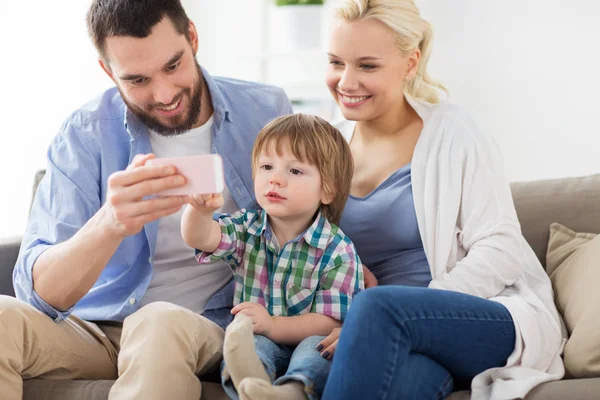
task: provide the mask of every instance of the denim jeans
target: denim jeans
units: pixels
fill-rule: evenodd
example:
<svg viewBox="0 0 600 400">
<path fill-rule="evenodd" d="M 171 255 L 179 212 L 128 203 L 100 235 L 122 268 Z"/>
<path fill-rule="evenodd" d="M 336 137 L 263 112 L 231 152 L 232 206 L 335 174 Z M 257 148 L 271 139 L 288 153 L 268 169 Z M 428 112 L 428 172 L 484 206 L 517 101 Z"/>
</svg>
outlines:
<svg viewBox="0 0 600 400">
<path fill-rule="evenodd" d="M 316 348 L 319 342 L 325 338 L 321 336 L 312 336 L 307 338 L 295 347 L 277 344 L 262 335 L 255 335 L 254 340 L 257 354 L 264 366 L 274 385 L 280 385 L 290 381 L 298 381 L 304 384 L 306 393 L 310 400 L 320 400 L 331 365 L 331 361 L 322 358 Z M 232 381 L 222 374 L 222 385 L 230 399 L 239 399 Z M 221 371 L 226 363 L 222 362 Z"/>
<path fill-rule="evenodd" d="M 490 368 L 503 366 L 515 347 L 515 328 L 511 315 L 504 306 L 496 302 L 461 293 L 418 287 L 396 286 L 383 286 L 365 290 L 357 295 L 345 321 L 334 357 L 333 363 L 323 396 L 323 400 L 342 399 L 346 400 L 361 399 L 443 399 L 456 388 L 468 388 L 473 377 Z"/>
</svg>

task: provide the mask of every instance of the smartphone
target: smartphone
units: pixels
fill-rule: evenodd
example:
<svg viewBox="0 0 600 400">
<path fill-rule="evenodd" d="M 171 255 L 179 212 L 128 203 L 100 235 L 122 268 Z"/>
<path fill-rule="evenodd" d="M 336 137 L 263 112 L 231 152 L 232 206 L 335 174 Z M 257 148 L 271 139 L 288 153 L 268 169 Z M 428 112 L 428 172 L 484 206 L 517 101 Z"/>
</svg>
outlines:
<svg viewBox="0 0 600 400">
<path fill-rule="evenodd" d="M 205 154 L 201 155 L 180 157 L 170 157 L 150 159 L 146 163 L 146 165 L 159 166 L 170 165 L 175 166 L 179 174 L 185 176 L 187 183 L 183 186 L 178 188 L 170 189 L 157 193 L 155 195 L 166 196 L 219 193 L 223 192 L 225 187 L 222 158 L 217 154 Z"/>
</svg>

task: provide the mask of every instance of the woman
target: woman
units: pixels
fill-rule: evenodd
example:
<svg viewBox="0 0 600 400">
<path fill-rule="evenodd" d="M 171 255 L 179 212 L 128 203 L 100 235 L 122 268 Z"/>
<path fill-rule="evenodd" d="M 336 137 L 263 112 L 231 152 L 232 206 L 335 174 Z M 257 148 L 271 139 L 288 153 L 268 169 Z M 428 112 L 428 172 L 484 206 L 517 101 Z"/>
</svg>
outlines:
<svg viewBox="0 0 600 400">
<path fill-rule="evenodd" d="M 381 285 L 358 294 L 340 333 L 336 330 L 317 347 L 327 359 L 335 355 L 323 399 L 442 399 L 456 388 L 471 385 L 473 399 L 508 399 L 522 397 L 538 383 L 562 378 L 564 370 L 560 356 L 564 341 L 560 318 L 554 306 L 550 281 L 521 233 L 508 184 L 503 176 L 502 161 L 495 146 L 466 113 L 455 106 L 439 101 L 437 89 L 444 88 L 427 75 L 427 64 L 431 51 L 432 27 L 421 18 L 413 0 L 346 0 L 337 10 L 330 36 L 329 64 L 326 81 L 346 120 L 338 126 L 349 141 L 356 165 L 351 191 L 340 226 L 355 244 L 363 263 L 371 269 Z"/>
</svg>

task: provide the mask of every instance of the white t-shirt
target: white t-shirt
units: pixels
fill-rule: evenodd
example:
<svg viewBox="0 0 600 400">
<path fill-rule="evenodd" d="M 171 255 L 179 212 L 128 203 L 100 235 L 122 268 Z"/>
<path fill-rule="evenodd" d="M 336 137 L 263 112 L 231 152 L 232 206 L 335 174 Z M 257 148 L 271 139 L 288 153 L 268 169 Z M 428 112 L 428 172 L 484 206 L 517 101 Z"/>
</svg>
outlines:
<svg viewBox="0 0 600 400">
<path fill-rule="evenodd" d="M 166 301 L 189 309 L 197 313 L 202 313 L 209 298 L 229 281 L 233 275 L 231 270 L 227 264 L 221 261 L 201 265 L 195 260 L 194 250 L 185 243 L 181 235 L 181 218 L 184 208 L 179 212 L 160 219 L 155 252 L 153 259 L 153 276 L 148 288 L 141 302 L 143 306 L 156 301 Z M 153 153 L 158 157 L 165 157 L 186 156 L 211 153 L 211 131 L 214 121 L 212 117 L 203 125 L 183 134 L 171 137 L 166 137 L 150 131 L 150 141 Z M 224 206 L 219 212 L 232 213 L 239 210 L 228 189 L 223 192 L 225 201 Z"/>
</svg>

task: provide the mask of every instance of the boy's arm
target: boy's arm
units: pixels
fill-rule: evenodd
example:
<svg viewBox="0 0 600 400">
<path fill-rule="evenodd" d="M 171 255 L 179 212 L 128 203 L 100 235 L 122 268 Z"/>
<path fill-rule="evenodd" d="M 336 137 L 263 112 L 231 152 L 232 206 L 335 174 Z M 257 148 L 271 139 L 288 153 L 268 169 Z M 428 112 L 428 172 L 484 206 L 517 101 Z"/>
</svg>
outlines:
<svg viewBox="0 0 600 400">
<path fill-rule="evenodd" d="M 197 196 L 190 196 L 190 203 L 184 211 L 181 223 L 181 233 L 184 240 L 190 247 L 210 253 L 214 252 L 220 243 L 221 239 L 221 231 L 219 223 L 212 219 L 213 212 L 222 206 L 224 201 L 222 195 Z"/>
<path fill-rule="evenodd" d="M 348 242 L 343 242 L 338 245 L 337 253 L 330 262 L 331 264 L 324 270 L 319 279 L 319 286 L 312 304 L 311 312 L 327 315 L 335 319 L 344 321 L 351 304 L 353 298 L 357 293 L 365 288 L 362 264 L 352 244 Z"/>
<path fill-rule="evenodd" d="M 268 336 L 273 342 L 289 345 L 297 345 L 305 339 L 311 336 L 328 336 L 334 328 L 341 327 L 342 323 L 336 319 L 320 314 L 310 313 L 304 315 L 289 317 L 273 317 L 273 327 Z"/>
<path fill-rule="evenodd" d="M 254 333 L 265 336 L 277 343 L 291 345 L 297 345 L 308 337 L 316 335 L 323 336 L 329 335 L 334 328 L 341 326 L 341 322 L 335 319 L 322 314 L 310 313 L 297 316 L 271 316 L 265 307 L 261 304 L 249 302 L 244 302 L 234 307 L 231 311 L 234 315 L 243 314 L 252 319 Z"/>
</svg>

